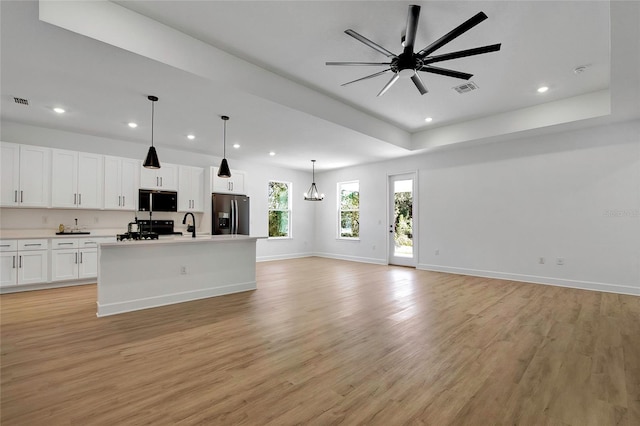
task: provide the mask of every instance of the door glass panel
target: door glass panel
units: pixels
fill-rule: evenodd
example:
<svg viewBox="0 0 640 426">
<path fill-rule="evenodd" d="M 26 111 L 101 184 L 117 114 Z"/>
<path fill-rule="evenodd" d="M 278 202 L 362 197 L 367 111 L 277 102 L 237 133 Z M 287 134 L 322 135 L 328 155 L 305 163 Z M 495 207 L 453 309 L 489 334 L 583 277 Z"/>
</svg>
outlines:
<svg viewBox="0 0 640 426">
<path fill-rule="evenodd" d="M 410 180 L 398 180 L 394 182 L 394 256 L 412 258 L 413 256 L 413 233 L 412 229 L 413 221 L 412 219 L 413 187 L 411 178 Z"/>
</svg>

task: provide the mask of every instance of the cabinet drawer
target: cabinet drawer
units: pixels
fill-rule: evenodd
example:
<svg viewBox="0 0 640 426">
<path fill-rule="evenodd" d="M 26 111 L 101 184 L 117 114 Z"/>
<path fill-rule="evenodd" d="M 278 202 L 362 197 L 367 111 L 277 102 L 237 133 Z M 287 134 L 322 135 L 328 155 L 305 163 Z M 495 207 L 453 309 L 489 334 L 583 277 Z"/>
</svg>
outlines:
<svg viewBox="0 0 640 426">
<path fill-rule="evenodd" d="M 0 240 L 0 252 L 15 251 L 17 250 L 17 240 Z"/>
<path fill-rule="evenodd" d="M 52 239 L 52 249 L 67 249 L 78 248 L 78 239 L 59 238 L 61 239 Z"/>
<path fill-rule="evenodd" d="M 97 237 L 95 238 L 80 239 L 79 242 L 79 248 L 95 248 L 97 247 L 99 243 L 111 242 L 115 242 L 116 241 L 115 237 Z"/>
<path fill-rule="evenodd" d="M 46 250 L 48 249 L 48 239 L 33 239 L 29 240 L 18 240 L 18 250 L 21 251 Z"/>
</svg>

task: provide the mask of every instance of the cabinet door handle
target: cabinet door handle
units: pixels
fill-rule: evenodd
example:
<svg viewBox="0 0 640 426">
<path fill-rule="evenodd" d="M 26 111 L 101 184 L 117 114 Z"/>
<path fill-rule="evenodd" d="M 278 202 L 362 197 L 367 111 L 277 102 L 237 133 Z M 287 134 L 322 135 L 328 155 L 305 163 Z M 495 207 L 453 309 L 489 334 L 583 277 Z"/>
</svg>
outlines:
<svg viewBox="0 0 640 426">
<path fill-rule="evenodd" d="M 12 256 L 13 263 L 12 268 L 15 269 L 16 267 L 16 256 Z"/>
<path fill-rule="evenodd" d="M 16 189 L 14 192 L 14 202 L 16 202 L 17 204 L 18 200 L 18 195 L 17 197 L 18 192 Z"/>
<path fill-rule="evenodd" d="M 43 244 L 39 243 L 31 243 L 29 244 L 24 244 L 25 248 L 27 246 L 40 246 Z"/>
<path fill-rule="evenodd" d="M 80 263 L 83 263 L 83 254 L 84 253 L 80 252 Z"/>
<path fill-rule="evenodd" d="M 118 206 L 121 206 L 121 198 L 123 197 L 119 196 L 118 197 Z"/>
<path fill-rule="evenodd" d="M 10 245 L 8 244 L 4 244 L 0 245 L 0 247 L 10 247 Z"/>
<path fill-rule="evenodd" d="M 75 256 L 75 264 L 79 263 L 78 262 L 78 254 L 76 251 Z"/>
<path fill-rule="evenodd" d="M 22 256 L 19 256 L 19 268 L 22 268 Z"/>
<path fill-rule="evenodd" d="M 163 184 L 163 177 L 160 177 L 160 185 L 162 188 Z"/>
<path fill-rule="evenodd" d="M 124 208 L 125 204 L 125 196 L 122 196 L 122 205 Z"/>
<path fill-rule="evenodd" d="M 63 243 L 58 243 L 58 245 L 72 245 L 75 243 L 71 242 L 67 242 Z"/>
<path fill-rule="evenodd" d="M 20 193 L 20 201 L 22 204 L 23 200 L 23 190 L 21 190 Z"/>
<path fill-rule="evenodd" d="M 73 204 L 76 205 L 77 203 L 77 195 L 78 194 L 74 193 L 74 200 Z"/>
<path fill-rule="evenodd" d="M 78 196 L 78 205 L 81 205 L 81 193 L 79 193 Z"/>
</svg>

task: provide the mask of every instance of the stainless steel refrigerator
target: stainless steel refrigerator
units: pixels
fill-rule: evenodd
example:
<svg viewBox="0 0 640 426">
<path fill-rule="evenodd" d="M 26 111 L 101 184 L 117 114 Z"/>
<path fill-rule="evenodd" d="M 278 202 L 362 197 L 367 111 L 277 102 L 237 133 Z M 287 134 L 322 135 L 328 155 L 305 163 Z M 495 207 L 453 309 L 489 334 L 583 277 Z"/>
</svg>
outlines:
<svg viewBox="0 0 640 426">
<path fill-rule="evenodd" d="M 212 235 L 229 234 L 240 234 L 249 235 L 250 227 L 250 201 L 249 196 L 212 193 Z"/>
</svg>

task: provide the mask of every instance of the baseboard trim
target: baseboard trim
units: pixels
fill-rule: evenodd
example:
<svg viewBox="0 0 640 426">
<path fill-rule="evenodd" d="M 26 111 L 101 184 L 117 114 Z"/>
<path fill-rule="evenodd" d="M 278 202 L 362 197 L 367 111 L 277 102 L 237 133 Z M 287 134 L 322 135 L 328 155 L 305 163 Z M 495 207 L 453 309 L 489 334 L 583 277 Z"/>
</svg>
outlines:
<svg viewBox="0 0 640 426">
<path fill-rule="evenodd" d="M 124 313 L 139 310 L 169 305 L 224 295 L 253 290 L 257 288 L 256 280 L 251 282 L 233 284 L 219 287 L 162 295 L 140 299 L 104 304 L 97 303 L 98 309 L 97 316 L 101 317 Z"/>
<path fill-rule="evenodd" d="M 416 269 L 431 271 L 482 277 L 500 279 L 514 281 L 573 288 L 587 290 L 629 295 L 640 296 L 640 288 L 625 285 L 566 279 L 523 274 L 519 274 L 463 268 L 426 264 L 418 264 Z"/>
<path fill-rule="evenodd" d="M 260 256 L 256 257 L 256 262 L 266 262 L 271 261 L 284 260 L 309 257 L 315 256 L 311 253 L 294 253 L 292 254 L 286 254 L 267 256 Z"/>
<path fill-rule="evenodd" d="M 313 256 L 341 260 L 352 261 L 356 262 L 373 264 L 382 265 L 386 265 L 389 263 L 385 260 L 381 259 L 360 257 L 354 256 L 342 255 L 326 253 L 314 253 Z"/>
</svg>

